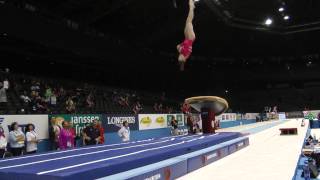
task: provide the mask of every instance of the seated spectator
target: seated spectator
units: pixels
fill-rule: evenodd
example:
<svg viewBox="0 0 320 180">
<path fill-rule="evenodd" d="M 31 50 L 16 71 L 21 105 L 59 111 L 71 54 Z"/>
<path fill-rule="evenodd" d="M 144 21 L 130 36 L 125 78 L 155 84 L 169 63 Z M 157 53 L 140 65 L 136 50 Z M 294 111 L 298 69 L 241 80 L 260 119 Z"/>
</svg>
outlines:
<svg viewBox="0 0 320 180">
<path fill-rule="evenodd" d="M 5 136 L 3 127 L 1 125 L 0 128 L 0 158 L 1 158 L 3 157 L 5 152 L 6 152 L 7 146 L 7 141 Z"/>
<path fill-rule="evenodd" d="M 36 132 L 33 130 L 35 129 L 33 124 L 28 124 L 26 127 L 26 150 L 27 154 L 32 154 L 37 152 L 37 146 L 39 142 L 38 136 Z"/>
<path fill-rule="evenodd" d="M 61 88 L 58 90 L 57 96 L 60 97 L 65 97 L 66 96 L 66 92 L 63 87 L 59 87 Z"/>
<path fill-rule="evenodd" d="M 50 96 L 50 105 L 52 106 L 56 106 L 57 104 L 57 96 L 55 92 Z"/>
<path fill-rule="evenodd" d="M 158 107 L 158 103 L 155 103 L 153 107 L 154 112 L 157 112 L 155 113 L 159 112 Z"/>
<path fill-rule="evenodd" d="M 46 100 L 46 101 L 50 101 L 50 99 L 53 93 L 51 88 L 48 86 L 46 86 L 46 88 L 44 96 Z"/>
<path fill-rule="evenodd" d="M 139 101 L 134 105 L 133 110 L 133 112 L 136 114 L 140 113 L 142 109 L 142 108 Z"/>
<path fill-rule="evenodd" d="M 40 92 L 40 82 L 32 81 L 32 86 L 30 88 L 31 91 Z"/>
<path fill-rule="evenodd" d="M 12 154 L 14 155 L 12 156 L 18 156 L 22 155 L 22 151 L 25 145 L 25 136 L 24 134 L 19 127 L 17 122 L 13 122 L 10 128 L 11 130 L 9 134 L 9 140 Z"/>
<path fill-rule="evenodd" d="M 3 85 L 6 90 L 8 90 L 10 85 L 9 86 L 9 82 L 7 78 L 5 80 L 4 78 Z"/>
<path fill-rule="evenodd" d="M 31 101 L 30 97 L 27 95 L 27 91 L 24 91 L 22 95 L 20 95 L 20 98 L 25 104 L 29 104 Z"/>
<path fill-rule="evenodd" d="M 91 93 L 87 96 L 86 101 L 88 108 L 90 108 L 90 109 L 94 107 L 94 103 L 93 94 Z"/>
<path fill-rule="evenodd" d="M 121 106 L 129 106 L 128 101 L 128 99 L 126 97 L 122 96 L 120 96 L 118 102 Z"/>
<path fill-rule="evenodd" d="M 70 96 L 66 102 L 66 107 L 67 113 L 74 113 L 76 109 L 76 105 L 74 101 L 73 101 L 71 97 Z"/>
<path fill-rule="evenodd" d="M 83 144 L 86 145 L 90 145 L 101 144 L 101 140 L 103 137 L 100 132 L 100 126 L 98 121 L 96 120 L 94 120 L 93 123 L 86 127 L 83 131 Z"/>
<path fill-rule="evenodd" d="M 0 82 L 0 110 L 5 110 L 3 111 L 7 112 L 7 98 L 6 89 L 4 88 L 3 83 Z"/>
<path fill-rule="evenodd" d="M 47 103 L 46 102 L 44 98 L 37 100 L 37 106 L 36 104 L 37 108 L 37 111 L 41 113 L 44 113 L 48 111 Z"/>
<path fill-rule="evenodd" d="M 64 127 L 60 130 L 59 139 L 59 149 L 61 150 L 70 149 L 68 148 L 73 148 L 74 146 L 74 135 L 70 129 L 69 123 L 65 121 L 62 122 L 62 127 Z"/>
<path fill-rule="evenodd" d="M 162 103 L 159 103 L 158 108 L 158 112 L 161 113 L 163 112 L 163 107 Z"/>
</svg>

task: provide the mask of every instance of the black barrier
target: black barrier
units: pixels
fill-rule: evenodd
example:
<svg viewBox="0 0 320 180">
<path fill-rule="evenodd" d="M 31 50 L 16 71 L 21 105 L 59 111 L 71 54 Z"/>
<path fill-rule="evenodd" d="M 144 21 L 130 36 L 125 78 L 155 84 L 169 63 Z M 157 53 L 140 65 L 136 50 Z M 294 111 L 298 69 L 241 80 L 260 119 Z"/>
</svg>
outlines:
<svg viewBox="0 0 320 180">
<path fill-rule="evenodd" d="M 123 122 L 126 121 L 129 123 L 130 130 L 137 130 L 139 129 L 139 125 L 138 118 L 136 115 L 125 115 L 109 114 L 105 114 L 107 115 L 103 115 L 102 122 L 104 129 L 106 133 L 111 132 L 117 132 L 120 128 Z"/>
</svg>

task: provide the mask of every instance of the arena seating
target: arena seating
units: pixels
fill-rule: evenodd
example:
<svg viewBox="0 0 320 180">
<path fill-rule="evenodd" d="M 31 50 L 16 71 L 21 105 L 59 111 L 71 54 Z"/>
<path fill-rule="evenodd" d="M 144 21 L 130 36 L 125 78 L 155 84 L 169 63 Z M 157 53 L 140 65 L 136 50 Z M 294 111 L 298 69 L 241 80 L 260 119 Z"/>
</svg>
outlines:
<svg viewBox="0 0 320 180">
<path fill-rule="evenodd" d="M 160 101 L 163 105 L 163 112 L 166 113 L 166 107 L 172 108 L 172 113 L 181 112 L 179 100 L 174 100 L 174 98 L 167 98 L 164 100 L 160 99 L 162 93 L 151 93 L 140 91 L 131 90 L 87 84 L 82 82 L 74 82 L 71 80 L 55 80 L 19 74 L 8 73 L 0 72 L 0 80 L 7 78 L 10 83 L 10 88 L 7 92 L 8 103 L 6 108 L 0 108 L 0 114 L 24 114 L 55 113 L 66 113 L 66 101 L 68 97 L 72 97 L 77 104 L 76 109 L 76 113 L 110 113 L 133 114 L 132 110 L 135 102 L 139 101 L 142 105 L 142 109 L 141 113 L 158 113 L 153 110 L 153 104 Z M 48 102 L 44 105 L 48 106 L 47 110 L 42 111 L 38 109 L 34 111 L 32 103 L 25 103 L 20 97 L 25 90 L 30 98 L 31 91 L 30 88 L 34 82 L 40 82 L 40 96 L 44 98 L 45 88 L 46 85 L 50 86 L 52 90 L 56 89 L 58 90 L 61 86 L 65 90 L 66 94 L 57 98 L 57 105 L 50 107 Z M 86 99 L 89 93 L 93 93 L 94 99 L 94 107 L 88 108 L 86 103 Z M 129 97 L 129 105 L 127 106 L 120 105 L 117 100 L 120 96 Z"/>
</svg>

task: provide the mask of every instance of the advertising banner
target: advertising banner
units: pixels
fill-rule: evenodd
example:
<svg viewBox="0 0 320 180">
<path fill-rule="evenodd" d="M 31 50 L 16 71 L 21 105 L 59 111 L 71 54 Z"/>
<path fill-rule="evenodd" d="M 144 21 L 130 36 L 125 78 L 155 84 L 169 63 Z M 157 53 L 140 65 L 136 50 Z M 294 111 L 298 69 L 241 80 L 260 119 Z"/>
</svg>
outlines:
<svg viewBox="0 0 320 180">
<path fill-rule="evenodd" d="M 139 123 L 139 130 L 143 130 L 154 129 L 164 128 L 171 127 L 171 121 L 174 116 L 178 122 L 178 126 L 184 126 L 184 114 L 140 114 L 138 115 Z"/>
<path fill-rule="evenodd" d="M 37 133 L 39 137 L 39 139 L 47 139 L 49 138 L 48 127 L 48 115 L 0 115 L 0 123 L 2 126 L 5 132 L 6 137 L 9 137 L 9 130 L 8 126 L 10 126 L 12 122 L 17 122 L 21 128 L 23 128 L 24 131 L 24 127 L 29 123 L 34 125 L 35 126 L 35 130 Z"/>
<path fill-rule="evenodd" d="M 216 120 L 221 121 L 228 121 L 237 120 L 237 114 L 235 113 L 226 113 L 222 114 L 218 116 L 216 116 Z"/>
<path fill-rule="evenodd" d="M 300 111 L 294 111 L 292 112 L 286 112 L 286 118 L 290 119 L 293 118 L 303 118 L 304 116 L 304 112 Z"/>
<path fill-rule="evenodd" d="M 139 130 L 157 129 L 162 128 L 167 128 L 167 118 L 166 114 L 140 114 L 138 115 L 139 121 Z"/>
<path fill-rule="evenodd" d="M 286 116 L 285 112 L 281 112 L 279 113 L 278 114 L 278 119 L 281 120 L 286 120 Z"/>
<path fill-rule="evenodd" d="M 117 132 L 121 127 L 123 122 L 126 121 L 129 123 L 130 130 L 138 130 L 139 128 L 139 124 L 138 117 L 135 115 L 122 115 L 110 114 L 106 114 L 108 115 L 103 115 L 103 119 L 102 122 L 104 129 L 106 133 L 113 132 Z"/>
<path fill-rule="evenodd" d="M 77 136 L 81 136 L 81 133 L 84 128 L 88 125 L 93 123 L 94 120 L 96 120 L 101 123 L 102 121 L 103 116 L 99 114 L 60 114 L 56 115 L 49 115 L 49 120 L 52 126 L 54 124 L 61 126 L 62 122 L 65 121 L 69 122 L 74 129 L 75 129 L 76 133 Z M 48 132 L 48 129 L 47 130 Z"/>
<path fill-rule="evenodd" d="M 184 126 L 185 123 L 184 118 L 184 114 L 167 114 L 167 126 L 170 127 L 171 127 L 171 122 L 174 116 L 175 118 L 176 119 L 178 123 L 178 127 L 180 127 Z"/>
<path fill-rule="evenodd" d="M 314 110 L 310 111 L 303 111 L 303 114 L 305 119 L 314 120 L 318 120 L 320 117 L 320 110 Z"/>
</svg>

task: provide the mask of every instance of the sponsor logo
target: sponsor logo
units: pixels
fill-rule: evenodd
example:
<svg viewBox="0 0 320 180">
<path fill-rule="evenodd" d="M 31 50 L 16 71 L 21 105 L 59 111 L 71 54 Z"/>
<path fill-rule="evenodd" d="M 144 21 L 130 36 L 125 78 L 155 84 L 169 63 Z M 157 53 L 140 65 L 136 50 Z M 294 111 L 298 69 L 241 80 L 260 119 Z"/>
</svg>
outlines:
<svg viewBox="0 0 320 180">
<path fill-rule="evenodd" d="M 156 118 L 156 123 L 163 125 L 164 125 L 165 120 L 164 117 L 161 116 L 161 117 Z"/>
<path fill-rule="evenodd" d="M 245 144 L 242 142 L 240 143 L 239 144 L 238 142 L 237 147 L 241 147 Z"/>
<path fill-rule="evenodd" d="M 110 126 L 111 123 L 112 125 L 115 124 L 121 124 L 125 121 L 126 121 L 130 124 L 134 124 L 136 120 L 136 118 L 134 117 L 129 116 L 131 117 L 114 117 L 110 116 L 112 117 L 107 117 L 107 122 Z"/>
<path fill-rule="evenodd" d="M 71 122 L 74 124 L 88 124 L 93 123 L 94 120 L 98 120 L 99 122 L 100 118 L 99 116 L 93 116 L 89 115 L 87 116 L 72 116 L 71 118 Z"/>
<path fill-rule="evenodd" d="M 149 126 L 150 125 L 152 121 L 150 117 L 145 117 L 140 120 L 140 124 L 143 124 Z"/>
<path fill-rule="evenodd" d="M 159 174 L 161 173 L 154 175 L 150 177 L 143 179 L 146 180 L 156 180 L 161 179 L 161 174 Z"/>
</svg>

